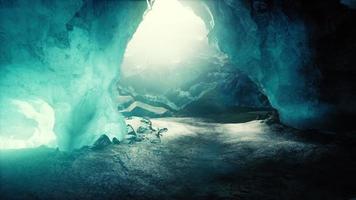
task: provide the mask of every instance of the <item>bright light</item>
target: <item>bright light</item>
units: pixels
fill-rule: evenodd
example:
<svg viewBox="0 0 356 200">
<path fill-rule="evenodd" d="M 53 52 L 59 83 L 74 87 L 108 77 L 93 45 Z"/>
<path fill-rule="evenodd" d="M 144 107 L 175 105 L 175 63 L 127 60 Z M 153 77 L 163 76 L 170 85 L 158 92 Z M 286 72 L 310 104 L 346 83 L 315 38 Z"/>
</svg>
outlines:
<svg viewBox="0 0 356 200">
<path fill-rule="evenodd" d="M 199 54 L 209 48 L 208 40 L 207 37 L 208 31 L 202 19 L 195 15 L 193 11 L 188 7 L 183 6 L 178 0 L 156 0 L 151 10 L 148 11 L 129 44 L 126 50 L 123 66 L 124 71 L 125 66 L 129 66 L 128 71 L 137 71 L 148 66 L 161 67 L 169 67 L 169 64 L 176 64 L 188 59 L 193 55 Z"/>
<path fill-rule="evenodd" d="M 19 113 L 17 114 L 22 114 L 26 118 L 35 122 L 34 126 L 26 126 L 22 128 L 31 129 L 32 133 L 29 137 L 12 137 L 17 134 L 12 134 L 0 135 L 0 149 L 13 149 L 28 148 L 37 147 L 41 145 L 46 145 L 52 147 L 56 147 L 56 136 L 53 131 L 55 119 L 54 110 L 49 104 L 39 98 L 34 100 L 27 101 L 17 100 L 12 100 L 12 106 L 16 107 Z M 23 121 L 20 120 L 15 122 L 14 126 L 22 126 Z M 15 130 L 21 130 L 22 127 L 18 127 L 20 128 Z"/>
</svg>

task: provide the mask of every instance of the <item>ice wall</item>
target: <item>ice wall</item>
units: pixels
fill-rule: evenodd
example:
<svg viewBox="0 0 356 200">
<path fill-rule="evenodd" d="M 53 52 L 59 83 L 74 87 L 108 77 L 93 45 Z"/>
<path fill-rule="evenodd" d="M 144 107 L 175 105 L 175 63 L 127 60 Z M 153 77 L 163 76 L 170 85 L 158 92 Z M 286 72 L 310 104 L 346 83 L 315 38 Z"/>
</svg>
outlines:
<svg viewBox="0 0 356 200">
<path fill-rule="evenodd" d="M 137 27 L 147 6 L 146 1 L 128 0 L 121 1 L 99 0 L 61 0 L 45 1 L 9 0 L 0 2 L 0 96 L 1 113 L 0 120 L 0 148 L 12 148 L 37 146 L 43 144 L 59 147 L 65 149 L 70 149 L 89 144 L 99 135 L 104 133 L 121 138 L 125 132 L 123 119 L 116 110 L 114 85 L 119 72 L 119 67 L 127 44 Z"/>
<path fill-rule="evenodd" d="M 251 78 L 263 88 L 271 103 L 279 111 L 282 122 L 298 127 L 307 127 L 317 122 L 326 108 L 318 101 L 318 96 L 317 85 L 319 77 L 318 70 L 314 68 L 310 61 L 313 53 L 309 45 L 308 29 L 303 20 L 296 15 L 287 15 L 282 8 L 283 1 L 275 0 L 254 0 L 248 1 L 238 0 L 234 1 L 230 0 L 214 1 L 201 1 L 207 6 L 212 14 L 214 22 L 214 26 L 209 35 L 211 42 L 217 44 L 221 50 L 229 55 L 229 59 L 240 69 L 247 73 Z M 204 12 L 195 5 L 193 5 L 197 13 L 204 17 Z M 210 22 L 210 18 L 204 18 Z"/>
</svg>

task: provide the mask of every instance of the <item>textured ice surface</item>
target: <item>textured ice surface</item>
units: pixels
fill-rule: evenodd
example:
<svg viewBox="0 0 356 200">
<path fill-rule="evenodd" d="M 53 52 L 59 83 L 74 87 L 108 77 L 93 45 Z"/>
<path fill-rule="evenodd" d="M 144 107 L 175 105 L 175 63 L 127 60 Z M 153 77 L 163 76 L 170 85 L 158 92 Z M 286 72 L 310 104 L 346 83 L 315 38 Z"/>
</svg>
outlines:
<svg viewBox="0 0 356 200">
<path fill-rule="evenodd" d="M 0 5 L 0 65 L 1 115 L 0 119 L 1 139 L 9 147 L 35 146 L 42 144 L 51 144 L 68 149 L 91 143 L 99 135 L 105 133 L 110 136 L 123 137 L 125 125 L 123 119 L 116 110 L 116 105 L 114 101 L 115 91 L 112 86 L 118 76 L 119 68 L 128 41 L 136 29 L 147 6 L 145 1 L 102 1 L 88 0 L 54 1 L 48 2 L 37 0 L 33 1 L 3 1 Z"/>
<path fill-rule="evenodd" d="M 317 84 L 319 77 L 318 71 L 314 68 L 310 62 L 312 52 L 309 46 L 308 29 L 304 21 L 296 16 L 285 14 L 278 2 L 270 6 L 271 1 L 251 1 L 251 4 L 241 0 L 235 1 L 205 1 L 214 17 L 215 25 L 209 35 L 211 41 L 217 43 L 221 50 L 227 54 L 237 67 L 245 72 L 257 83 L 263 88 L 273 107 L 279 110 L 282 121 L 291 125 L 303 127 L 308 125 L 322 116 L 325 109 L 323 105 L 318 102 Z M 208 16 L 205 20 L 211 20 Z M 201 9 L 196 12 L 202 13 Z"/>
</svg>

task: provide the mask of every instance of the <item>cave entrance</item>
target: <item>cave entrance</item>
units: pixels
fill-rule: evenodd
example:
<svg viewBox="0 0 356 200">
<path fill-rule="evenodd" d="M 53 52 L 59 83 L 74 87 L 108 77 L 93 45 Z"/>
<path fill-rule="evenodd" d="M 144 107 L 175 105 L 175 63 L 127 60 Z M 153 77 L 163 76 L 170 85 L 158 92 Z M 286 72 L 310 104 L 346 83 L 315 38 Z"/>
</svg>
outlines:
<svg viewBox="0 0 356 200">
<path fill-rule="evenodd" d="M 218 55 L 218 51 L 209 44 L 207 36 L 209 31 L 204 22 L 200 17 L 196 15 L 190 7 L 182 5 L 178 0 L 155 0 L 153 5 L 145 13 L 144 18 L 127 47 L 121 69 L 121 78 L 141 92 L 148 91 L 161 94 L 192 80 L 208 67 L 208 63 Z"/>
<path fill-rule="evenodd" d="M 209 10 L 202 5 L 197 10 L 205 10 L 207 14 L 203 16 L 204 20 L 193 11 L 191 5 L 174 0 L 155 0 L 153 6 L 148 8 L 143 20 L 128 44 L 121 69 L 121 76 L 119 84 L 119 110 L 126 116 L 137 116 L 154 117 L 177 116 L 223 118 L 229 114 L 229 119 L 244 121 L 253 119 L 257 116 L 240 117 L 235 114 L 252 110 L 245 108 L 256 107 L 269 107 L 267 100 L 258 88 L 248 77 L 241 73 L 233 66 L 229 64 L 227 56 L 219 50 L 218 46 L 209 43 L 208 35 L 214 25 L 213 18 Z M 224 117 L 215 117 L 219 115 Z"/>
<path fill-rule="evenodd" d="M 121 69 L 119 89 L 121 95 L 119 99 L 121 107 L 121 113 L 129 115 L 156 117 L 154 116 L 163 116 L 169 113 L 179 110 L 187 104 L 194 100 L 206 88 L 198 88 L 193 95 L 189 89 L 200 76 L 213 68 L 224 64 L 224 56 L 217 48 L 210 44 L 207 37 L 211 27 L 205 24 L 203 20 L 192 11 L 191 7 L 184 5 L 177 0 L 156 0 L 154 1 L 148 1 L 148 8 L 144 15 L 143 20 L 130 41 L 125 52 Z M 153 2 L 152 7 L 149 2 Z"/>
</svg>

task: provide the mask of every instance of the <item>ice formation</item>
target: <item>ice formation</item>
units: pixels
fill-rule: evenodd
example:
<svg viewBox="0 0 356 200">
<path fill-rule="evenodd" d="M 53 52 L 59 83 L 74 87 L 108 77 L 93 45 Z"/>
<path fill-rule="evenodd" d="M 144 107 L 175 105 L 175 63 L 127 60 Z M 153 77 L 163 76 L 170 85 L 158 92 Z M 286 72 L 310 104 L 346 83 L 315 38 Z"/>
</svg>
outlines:
<svg viewBox="0 0 356 200">
<path fill-rule="evenodd" d="M 90 1 L 72 0 L 70 1 L 53 1 L 46 3 L 42 1 L 6 1 L 1 3 L 0 22 L 0 53 L 1 74 L 0 85 L 1 95 L 0 99 L 1 111 L 0 121 L 2 148 L 14 148 L 38 146 L 40 144 L 58 146 L 62 149 L 70 149 L 91 143 L 100 135 L 104 133 L 112 137 L 123 138 L 125 131 L 124 120 L 117 111 L 113 86 L 118 76 L 120 64 L 128 41 L 136 29 L 147 6 L 145 1 Z"/>
<path fill-rule="evenodd" d="M 36 0 L 32 1 L 0 1 L 0 106 L 1 110 L 0 123 L 0 137 L 2 142 L 1 148 L 31 147 L 43 144 L 59 147 L 63 149 L 71 149 L 92 143 L 99 135 L 106 134 L 110 137 L 124 138 L 125 130 L 124 118 L 117 112 L 117 90 L 116 85 L 120 67 L 128 42 L 136 31 L 147 8 L 155 9 L 154 1 L 136 0 L 115 1 L 107 0 L 79 0 L 47 1 Z M 184 4 L 189 4 L 194 12 L 203 20 L 208 31 L 209 43 L 218 47 L 237 68 L 249 76 L 263 90 L 272 106 L 279 111 L 282 121 L 292 126 L 305 127 L 324 115 L 325 105 L 320 100 L 318 91 L 319 71 L 310 61 L 313 53 L 309 45 L 308 25 L 302 17 L 285 11 L 281 1 L 276 1 L 272 9 L 271 1 L 263 0 L 241 1 L 222 0 L 220 1 L 180 1 Z M 343 5 L 353 8 L 353 1 L 342 0 Z M 180 63 L 182 54 L 169 60 L 174 63 Z M 216 56 L 217 61 L 225 60 L 225 56 Z M 203 36 L 195 39 L 207 41 Z M 166 55 L 160 50 L 157 54 Z M 195 54 L 189 51 L 189 55 Z"/>
<path fill-rule="evenodd" d="M 244 1 L 229 1 L 203 1 L 209 8 L 214 17 L 215 25 L 209 35 L 211 41 L 215 41 L 223 52 L 227 54 L 231 60 L 238 68 L 246 73 L 259 85 L 263 88 L 271 103 L 274 108 L 278 109 L 283 122 L 293 126 L 304 127 L 311 125 L 316 120 L 321 117 L 326 108 L 323 104 L 319 102 L 317 87 L 319 76 L 318 70 L 314 67 L 310 61 L 312 54 L 309 44 L 308 29 L 304 21 L 296 16 L 286 14 L 281 8 L 283 4 L 278 1 L 273 4 L 272 1 L 262 0 L 254 0 L 247 3 Z M 197 9 L 197 13 L 204 16 L 204 9 Z"/>
</svg>

